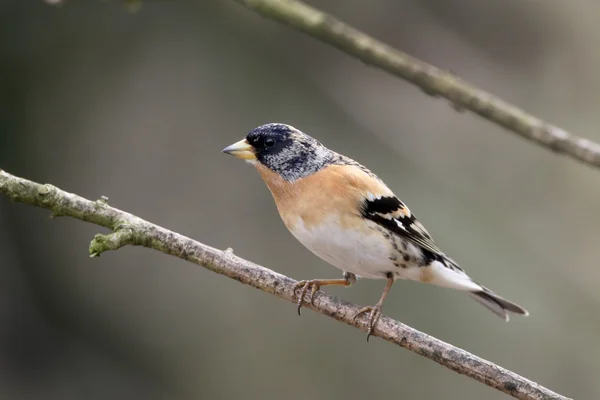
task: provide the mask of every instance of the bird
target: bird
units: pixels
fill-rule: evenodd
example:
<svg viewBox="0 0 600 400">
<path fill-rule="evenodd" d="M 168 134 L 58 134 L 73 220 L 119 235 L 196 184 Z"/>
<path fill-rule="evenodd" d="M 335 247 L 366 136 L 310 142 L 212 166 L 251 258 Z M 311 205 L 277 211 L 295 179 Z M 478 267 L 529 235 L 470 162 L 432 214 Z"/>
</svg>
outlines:
<svg viewBox="0 0 600 400">
<path fill-rule="evenodd" d="M 502 297 L 471 279 L 463 269 L 440 249 L 426 229 L 409 209 L 380 178 L 361 164 L 326 147 L 314 138 L 290 125 L 281 123 L 268 123 L 251 130 L 245 138 L 223 149 L 222 152 L 247 161 L 255 167 L 271 193 L 283 223 L 295 238 L 314 254 L 343 272 L 341 279 L 315 279 L 299 281 L 294 287 L 294 296 L 300 288 L 297 304 L 299 314 L 304 300 L 312 303 L 314 295 L 323 286 L 337 285 L 347 287 L 355 283 L 358 278 L 387 280 L 381 297 L 375 305 L 362 308 L 354 316 L 354 320 L 365 313 L 367 317 L 367 340 L 371 336 L 380 317 L 383 304 L 395 281 L 407 279 L 464 291 L 481 304 L 504 320 L 509 322 L 509 313 L 530 315 L 524 308 Z"/>
</svg>

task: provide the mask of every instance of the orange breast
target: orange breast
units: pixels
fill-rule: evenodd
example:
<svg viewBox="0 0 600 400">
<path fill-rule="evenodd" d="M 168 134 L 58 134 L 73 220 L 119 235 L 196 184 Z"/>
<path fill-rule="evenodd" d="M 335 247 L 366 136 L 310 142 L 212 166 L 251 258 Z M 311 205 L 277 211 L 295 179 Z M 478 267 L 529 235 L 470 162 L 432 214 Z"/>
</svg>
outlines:
<svg viewBox="0 0 600 400">
<path fill-rule="evenodd" d="M 305 226 L 309 228 L 321 222 L 330 215 L 337 213 L 340 217 L 340 224 L 345 225 L 360 224 L 360 207 L 369 192 L 375 195 L 392 195 L 391 191 L 381 182 L 370 177 L 359 168 L 352 166 L 331 165 L 308 177 L 292 182 L 285 181 L 278 174 L 257 163 L 256 167 L 272 194 L 284 224 L 291 230 L 298 221 L 303 221 Z"/>
</svg>

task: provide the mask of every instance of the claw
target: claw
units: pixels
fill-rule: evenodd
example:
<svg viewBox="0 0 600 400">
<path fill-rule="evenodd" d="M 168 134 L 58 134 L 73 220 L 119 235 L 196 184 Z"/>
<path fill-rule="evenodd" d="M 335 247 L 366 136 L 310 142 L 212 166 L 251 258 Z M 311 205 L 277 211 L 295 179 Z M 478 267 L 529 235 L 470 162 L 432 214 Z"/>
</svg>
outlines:
<svg viewBox="0 0 600 400">
<path fill-rule="evenodd" d="M 374 306 L 369 306 L 365 307 L 360 310 L 354 315 L 353 320 L 354 321 L 361 315 L 369 312 L 368 328 L 367 335 L 367 343 L 369 339 L 373 332 L 373 330 L 381 315 L 381 306 L 376 305 Z"/>
<path fill-rule="evenodd" d="M 303 300 L 309 288 L 312 288 L 308 299 L 308 303 L 312 304 L 314 296 L 321 286 L 317 280 L 304 280 L 295 284 L 294 289 L 294 294 L 297 288 L 303 287 L 298 298 L 297 305 L 297 309 L 298 315 L 301 315 L 301 309 L 303 302 Z"/>
</svg>

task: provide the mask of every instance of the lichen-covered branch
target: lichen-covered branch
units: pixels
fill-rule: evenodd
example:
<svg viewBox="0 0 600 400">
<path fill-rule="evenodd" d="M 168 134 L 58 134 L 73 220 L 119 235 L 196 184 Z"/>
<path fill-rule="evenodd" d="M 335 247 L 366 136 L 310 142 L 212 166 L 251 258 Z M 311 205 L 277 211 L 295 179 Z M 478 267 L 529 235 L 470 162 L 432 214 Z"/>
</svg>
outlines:
<svg viewBox="0 0 600 400">
<path fill-rule="evenodd" d="M 519 135 L 555 152 L 567 155 L 586 164 L 600 168 L 600 144 L 574 135 L 531 115 L 503 100 L 479 89 L 465 82 L 452 73 L 437 68 L 391 47 L 346 24 L 330 15 L 297 0 L 234 0 L 246 7 L 266 17 L 291 26 L 356 58 L 369 65 L 376 67 L 405 80 L 421 88 L 424 92 L 433 96 L 440 96 L 449 100 L 456 109 L 467 109 Z"/>
<path fill-rule="evenodd" d="M 286 300 L 295 302 L 294 280 L 278 273 L 234 255 L 231 249 L 222 251 L 156 225 L 119 209 L 109 206 L 105 197 L 94 201 L 66 192 L 48 184 L 44 185 L 14 176 L 0 169 L 0 193 L 14 201 L 50 210 L 53 216 L 68 216 L 110 229 L 113 233 L 96 235 L 92 241 L 89 250 L 91 256 L 96 257 L 109 250 L 115 250 L 126 245 L 139 245 L 178 257 Z M 467 376 L 519 399 L 528 400 L 567 400 L 569 399 L 499 366 L 387 317 L 381 317 L 375 329 L 373 335 L 417 353 L 459 373 Z M 353 317 L 361 307 L 319 291 L 308 308 L 365 331 L 367 327 L 366 321 L 360 318 L 355 321 Z"/>
</svg>

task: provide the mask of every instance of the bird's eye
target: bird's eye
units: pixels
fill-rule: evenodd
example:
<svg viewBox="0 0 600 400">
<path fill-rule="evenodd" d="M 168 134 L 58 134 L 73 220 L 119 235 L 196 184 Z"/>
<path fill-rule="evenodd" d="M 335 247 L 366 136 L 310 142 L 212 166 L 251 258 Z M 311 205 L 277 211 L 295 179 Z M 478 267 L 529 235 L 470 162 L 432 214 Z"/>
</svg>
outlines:
<svg viewBox="0 0 600 400">
<path fill-rule="evenodd" d="M 273 147 L 275 144 L 275 139 L 271 138 L 266 138 L 264 141 L 264 146 L 267 148 Z"/>
</svg>

